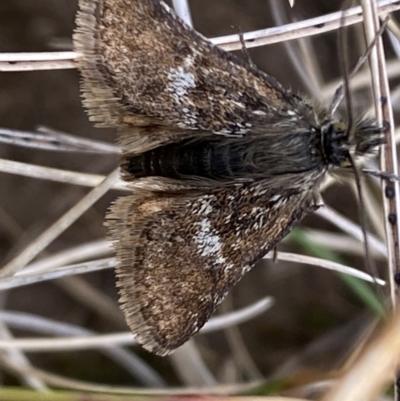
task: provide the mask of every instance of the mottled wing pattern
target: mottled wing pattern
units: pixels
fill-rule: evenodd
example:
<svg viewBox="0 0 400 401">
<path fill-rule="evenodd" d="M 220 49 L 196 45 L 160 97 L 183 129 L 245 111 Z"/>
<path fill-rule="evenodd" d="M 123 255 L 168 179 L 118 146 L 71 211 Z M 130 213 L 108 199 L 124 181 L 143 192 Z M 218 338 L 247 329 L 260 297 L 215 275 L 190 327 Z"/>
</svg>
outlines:
<svg viewBox="0 0 400 401">
<path fill-rule="evenodd" d="M 200 135 L 204 132 L 233 136 L 239 136 L 253 129 L 254 125 L 262 126 L 264 120 L 271 124 L 286 118 L 291 120 L 300 108 L 305 108 L 299 115 L 312 114 L 309 107 L 287 92 L 275 79 L 245 63 L 236 57 L 221 50 L 184 24 L 165 4 L 156 0 L 80 0 L 74 43 L 75 50 L 83 56 L 77 61 L 82 74 L 83 98 L 92 120 L 101 125 L 117 127 L 123 132 L 121 139 L 123 146 L 133 152 L 142 152 L 157 145 L 188 136 Z"/>
<path fill-rule="evenodd" d="M 112 208 L 108 221 L 117 252 L 117 274 L 122 306 L 127 321 L 137 340 L 147 349 L 160 355 L 166 355 L 185 342 L 202 327 L 233 285 L 264 255 L 280 241 L 297 221 L 315 209 L 310 191 L 303 192 L 282 190 L 280 194 L 275 194 L 258 183 L 253 183 L 213 189 L 207 193 L 184 197 L 154 195 L 150 193 L 130 196 L 118 199 Z"/>
<path fill-rule="evenodd" d="M 232 178 L 231 182 L 206 179 L 202 175 L 176 180 L 168 176 L 137 178 L 128 172 L 123 177 L 135 191 L 133 195 L 118 199 L 112 207 L 107 221 L 117 254 L 117 279 L 126 320 L 137 339 L 146 349 L 164 356 L 185 342 L 202 327 L 233 285 L 266 253 L 274 247 L 304 215 L 315 209 L 312 197 L 323 166 L 293 173 L 293 168 L 284 169 L 285 161 L 280 166 L 279 175 L 263 176 L 255 181 Z M 215 135 L 228 136 L 230 141 L 245 138 L 244 144 L 251 144 L 251 137 L 262 135 L 272 155 L 279 145 L 270 139 L 307 131 L 319 126 L 318 115 L 302 100 L 288 92 L 273 78 L 214 46 L 179 20 L 165 4 L 156 0 L 79 0 L 77 27 L 74 37 L 75 50 L 82 54 L 77 63 L 82 75 L 83 101 L 92 120 L 100 125 L 118 128 L 124 155 L 142 153 L 150 149 L 189 138 L 194 140 Z M 297 143 L 290 138 L 282 143 Z M 306 160 L 311 159 L 306 145 Z"/>
</svg>

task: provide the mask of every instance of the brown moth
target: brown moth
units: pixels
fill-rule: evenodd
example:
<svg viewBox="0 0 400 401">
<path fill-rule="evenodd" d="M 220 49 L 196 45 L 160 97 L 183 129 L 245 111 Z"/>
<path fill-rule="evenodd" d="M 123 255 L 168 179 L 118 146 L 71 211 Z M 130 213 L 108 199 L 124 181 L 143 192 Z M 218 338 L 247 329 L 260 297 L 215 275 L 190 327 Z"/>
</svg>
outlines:
<svg viewBox="0 0 400 401">
<path fill-rule="evenodd" d="M 372 120 L 360 120 L 354 134 L 327 112 L 314 107 L 284 88 L 272 77 L 217 47 L 187 26 L 163 3 L 156 0 L 80 0 L 76 31 L 74 35 L 75 50 L 81 54 L 78 64 L 82 77 L 83 102 L 91 119 L 99 126 L 117 127 L 123 153 L 120 165 L 123 178 L 132 190 L 132 195 L 120 198 L 112 206 L 106 220 L 117 256 L 117 284 L 120 290 L 120 302 L 128 324 L 139 343 L 146 349 L 160 355 L 169 354 L 199 331 L 232 287 L 304 217 L 320 206 L 320 183 L 331 168 L 348 167 L 352 157 L 362 156 L 383 142 L 382 131 Z"/>
</svg>

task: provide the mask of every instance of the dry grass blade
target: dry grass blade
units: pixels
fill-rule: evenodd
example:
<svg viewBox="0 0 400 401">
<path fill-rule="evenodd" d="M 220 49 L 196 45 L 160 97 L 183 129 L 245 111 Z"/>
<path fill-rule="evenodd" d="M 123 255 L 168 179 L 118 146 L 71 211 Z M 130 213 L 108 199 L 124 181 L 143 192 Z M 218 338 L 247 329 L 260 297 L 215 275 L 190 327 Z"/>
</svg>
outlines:
<svg viewBox="0 0 400 401">
<path fill-rule="evenodd" d="M 77 326 L 67 324 L 37 316 L 16 312 L 6 312 L 2 311 L 0 314 L 0 320 L 6 324 L 11 328 L 15 328 L 36 333 L 56 336 L 69 337 L 94 335 L 95 333 Z M 122 348 L 113 345 L 109 346 L 105 345 L 100 350 L 112 360 L 126 369 L 132 376 L 137 378 L 143 385 L 153 387 L 161 387 L 167 385 L 158 373 L 141 359 L 133 353 Z M 19 352 L 16 348 L 13 352 Z"/>
<path fill-rule="evenodd" d="M 369 401 L 376 400 L 379 394 L 382 393 L 392 380 L 400 359 L 400 313 L 397 311 L 393 317 L 389 320 L 379 335 L 362 353 L 358 360 L 350 366 L 347 373 L 340 379 L 335 384 L 323 399 L 325 401 L 349 401 L 362 400 Z"/>
<path fill-rule="evenodd" d="M 54 351 L 83 350 L 95 349 L 107 346 L 116 345 L 131 345 L 135 344 L 132 334 L 129 332 L 101 335 L 83 335 L 82 331 L 79 337 L 69 338 L 32 338 L 5 340 L 0 340 L 0 349 L 14 348 L 33 352 Z M 220 316 L 211 318 L 205 325 L 200 333 L 204 334 L 220 330 L 231 326 L 240 324 L 258 316 L 269 309 L 273 303 L 272 298 L 268 297 L 245 308 Z"/>
<path fill-rule="evenodd" d="M 83 173 L 40 166 L 10 160 L 0 159 L 0 172 L 18 175 L 27 177 L 36 178 L 64 183 L 68 184 L 92 187 L 98 186 L 105 178 L 104 176 Z M 112 189 L 126 190 L 126 186 L 120 180 L 116 180 L 113 185 Z"/>
<path fill-rule="evenodd" d="M 340 27 L 347 26 L 362 22 L 362 16 L 360 15 L 361 7 L 354 7 L 346 11 L 346 17 L 343 24 L 341 11 L 334 13 L 311 19 L 293 23 L 284 26 L 251 32 L 244 33 L 244 39 L 247 47 L 255 47 L 270 44 L 312 36 L 339 29 Z M 238 35 L 231 35 L 213 39 L 213 42 L 226 50 L 239 50 L 241 47 Z M 379 2 L 379 14 L 386 14 L 400 9 L 400 5 L 395 1 L 390 0 Z"/>
<path fill-rule="evenodd" d="M 390 91 L 386 68 L 385 55 L 381 38 L 378 39 L 376 49 L 371 54 L 371 76 L 375 99 L 375 107 L 380 121 L 384 127 L 387 140 L 387 145 L 381 150 L 381 170 L 398 176 L 398 167 L 396 145 L 394 131 L 394 120 L 390 97 Z M 393 196 L 383 196 L 384 212 L 386 217 L 385 224 L 388 252 L 388 275 L 389 279 L 391 296 L 394 307 L 399 303 L 395 298 L 395 285 L 394 281 L 395 275 L 400 273 L 400 230 L 399 225 L 390 223 L 390 216 L 399 216 L 400 210 L 400 189 L 399 182 L 386 180 L 382 182 L 382 187 L 385 194 L 387 194 L 389 189 L 393 192 Z M 379 22 L 378 14 L 376 8 L 376 4 L 370 0 L 363 0 L 361 3 L 363 7 L 363 11 L 365 15 L 365 25 L 366 35 L 368 39 L 373 37 L 372 30 L 378 26 Z"/>
<path fill-rule="evenodd" d="M 117 182 L 119 175 L 119 170 L 115 170 L 76 205 L 72 208 L 46 231 L 41 235 L 22 252 L 15 258 L 2 268 L 0 275 L 1 278 L 10 277 L 22 269 L 55 239 L 75 221 Z"/>
<path fill-rule="evenodd" d="M 50 150 L 62 152 L 101 153 L 106 153 L 119 154 L 119 149 L 117 146 L 92 140 L 87 140 L 71 135 L 63 134 L 47 128 L 40 127 L 37 132 L 32 132 L 12 130 L 0 128 L 0 142 L 17 146 L 26 147 L 36 149 Z"/>
<path fill-rule="evenodd" d="M 247 47 L 256 47 L 297 39 L 304 37 L 312 36 L 338 29 L 341 25 L 342 12 L 337 12 L 312 19 L 285 25 L 281 27 L 267 29 L 251 32 L 247 32 L 244 36 Z M 66 69 L 75 68 L 74 60 L 79 57 L 79 54 L 72 52 L 58 52 L 53 58 L 53 53 L 6 53 L 0 54 L 0 71 L 26 71 L 43 70 Z M 239 35 L 230 35 L 211 39 L 213 43 L 228 51 L 241 50 L 241 44 Z M 385 15 L 400 9 L 400 5 L 397 4 L 397 0 L 382 0 L 379 5 L 379 13 Z M 360 7 L 356 7 L 348 11 L 345 26 L 358 23 L 362 21 L 360 14 Z M 186 6 L 182 6 L 182 16 L 188 15 Z"/>
</svg>

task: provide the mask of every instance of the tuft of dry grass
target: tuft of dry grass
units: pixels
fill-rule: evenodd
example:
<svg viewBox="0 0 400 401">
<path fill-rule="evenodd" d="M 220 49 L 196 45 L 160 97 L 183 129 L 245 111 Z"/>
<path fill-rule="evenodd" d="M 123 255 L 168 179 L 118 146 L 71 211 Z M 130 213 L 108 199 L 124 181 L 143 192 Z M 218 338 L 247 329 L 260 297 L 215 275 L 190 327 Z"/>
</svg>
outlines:
<svg viewBox="0 0 400 401">
<path fill-rule="evenodd" d="M 124 394 L 160 396 L 190 394 L 219 396 L 245 394 L 259 394 L 271 400 L 285 399 L 364 400 L 382 399 L 394 378 L 400 348 L 399 313 L 387 313 L 384 323 L 371 323 L 397 302 L 393 277 L 400 267 L 398 224 L 388 224 L 388 214 L 398 215 L 398 198 L 385 197 L 385 186 L 372 176 L 363 183 L 370 253 L 378 272 L 364 272 L 363 236 L 358 220 L 357 198 L 353 185 L 330 180 L 324 193 L 327 206 L 306 221 L 282 243 L 276 264 L 265 260 L 243 280 L 198 337 L 169 357 L 160 360 L 136 348 L 119 311 L 111 271 L 114 261 L 102 224 L 104 213 L 117 191 L 126 191 L 116 172 L 118 149 L 114 144 L 115 132 L 91 128 L 81 108 L 74 60 L 80 56 L 69 50 L 76 2 L 69 0 L 36 0 L 32 3 L 2 2 L 0 6 L 0 116 L 0 166 L 2 189 L 0 196 L 0 226 L 2 311 L 0 315 L 0 361 L 4 386 L 26 387 L 39 391 L 67 388 L 70 392 L 57 391 L 54 396 L 72 400 L 82 395 L 73 391 L 107 392 L 113 400 Z M 238 31 L 243 35 L 255 63 L 286 85 L 327 106 L 341 78 L 337 45 L 337 30 L 343 25 L 349 28 L 348 59 L 353 65 L 378 31 L 378 20 L 391 13 L 390 36 L 384 48 L 379 38 L 370 59 L 350 81 L 356 111 L 366 110 L 389 123 L 388 142 L 378 161 L 370 161 L 368 168 L 397 173 L 395 121 L 400 109 L 398 104 L 391 105 L 391 92 L 397 93 L 400 72 L 397 0 L 367 0 L 343 14 L 340 1 L 303 2 L 298 0 L 292 10 L 282 1 L 253 0 L 245 4 L 239 0 L 213 2 L 174 0 L 174 6 L 184 19 L 229 52 L 241 48 Z M 37 394 L 4 387 L 0 390 L 0 399 L 35 399 Z M 68 50 L 59 52 L 60 42 Z M 375 283 L 372 288 L 361 281 Z"/>
</svg>

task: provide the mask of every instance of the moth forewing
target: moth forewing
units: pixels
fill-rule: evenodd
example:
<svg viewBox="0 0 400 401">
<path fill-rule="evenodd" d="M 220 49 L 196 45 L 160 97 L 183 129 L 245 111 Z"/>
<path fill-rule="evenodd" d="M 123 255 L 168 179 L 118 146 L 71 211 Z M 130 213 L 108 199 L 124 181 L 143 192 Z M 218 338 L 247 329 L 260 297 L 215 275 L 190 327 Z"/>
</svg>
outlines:
<svg viewBox="0 0 400 401">
<path fill-rule="evenodd" d="M 217 188 L 200 196 L 189 197 L 187 193 L 183 201 L 181 196 L 155 196 L 141 199 L 133 196 L 118 199 L 108 217 L 108 221 L 116 247 L 118 263 L 117 278 L 123 308 L 129 325 L 139 342 L 147 349 L 162 355 L 169 353 L 186 341 L 202 327 L 233 285 L 267 252 L 272 249 L 299 219 L 315 209 L 310 192 L 282 192 L 280 196 L 274 195 L 259 183 Z"/>
</svg>

